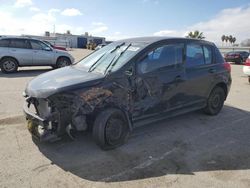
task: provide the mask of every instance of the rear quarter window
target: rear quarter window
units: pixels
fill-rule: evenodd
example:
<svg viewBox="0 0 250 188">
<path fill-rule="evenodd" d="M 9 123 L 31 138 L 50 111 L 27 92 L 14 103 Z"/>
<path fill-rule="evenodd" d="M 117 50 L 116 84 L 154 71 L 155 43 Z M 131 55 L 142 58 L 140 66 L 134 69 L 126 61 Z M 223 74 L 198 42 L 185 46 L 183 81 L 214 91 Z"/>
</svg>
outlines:
<svg viewBox="0 0 250 188">
<path fill-rule="evenodd" d="M 217 63 L 224 63 L 224 59 L 222 55 L 217 47 L 214 47 L 215 57 L 216 64 Z"/>
</svg>

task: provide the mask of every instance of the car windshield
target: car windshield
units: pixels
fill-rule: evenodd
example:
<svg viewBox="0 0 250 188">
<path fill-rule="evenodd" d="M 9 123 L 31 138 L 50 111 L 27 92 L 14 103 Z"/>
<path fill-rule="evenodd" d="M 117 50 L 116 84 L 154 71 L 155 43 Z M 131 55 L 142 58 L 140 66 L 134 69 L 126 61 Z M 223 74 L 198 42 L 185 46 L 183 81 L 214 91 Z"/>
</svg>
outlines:
<svg viewBox="0 0 250 188">
<path fill-rule="evenodd" d="M 103 74 L 105 74 L 110 71 L 115 71 L 122 67 L 129 60 L 142 48 L 142 45 L 138 44 L 130 44 L 119 42 L 121 43 L 115 42 L 117 43 L 112 43 L 94 52 L 76 64 L 75 66 L 82 67 L 86 69 L 90 72 L 97 72 Z"/>
</svg>

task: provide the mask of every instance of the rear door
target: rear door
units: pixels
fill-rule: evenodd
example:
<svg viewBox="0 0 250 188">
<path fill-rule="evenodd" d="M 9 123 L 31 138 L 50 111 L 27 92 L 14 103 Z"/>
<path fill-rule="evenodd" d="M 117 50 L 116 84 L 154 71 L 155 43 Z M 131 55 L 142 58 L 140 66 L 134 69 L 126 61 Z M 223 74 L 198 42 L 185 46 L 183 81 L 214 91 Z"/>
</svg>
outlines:
<svg viewBox="0 0 250 188">
<path fill-rule="evenodd" d="M 10 39 L 9 48 L 9 52 L 10 56 L 16 58 L 21 66 L 28 65 L 32 65 L 33 61 L 32 50 L 31 52 L 31 47 L 27 39 L 18 39 L 12 38 L 14 39 Z"/>
<path fill-rule="evenodd" d="M 186 89 L 186 97 L 190 104 L 198 104 L 196 105 L 203 104 L 206 100 L 208 88 L 212 88 L 211 87 L 215 81 L 216 77 L 216 73 L 217 71 L 215 62 L 214 64 L 213 54 L 213 50 L 212 46 L 200 43 L 194 42 L 196 43 L 192 42 L 191 43 L 187 43 L 186 48 L 186 56 L 185 63 L 187 80 L 187 84 L 185 85 Z"/>
<path fill-rule="evenodd" d="M 136 119 L 143 119 L 156 114 L 162 113 L 169 110 L 180 107 L 185 101 L 183 97 L 185 92 L 183 89 L 185 84 L 185 73 L 183 65 L 183 61 L 184 43 L 165 43 L 158 46 L 147 52 L 144 58 L 137 63 L 136 88 L 136 98 L 135 98 L 133 118 Z"/>
<path fill-rule="evenodd" d="M 33 65 L 50 65 L 55 64 L 54 56 L 54 52 L 51 48 L 51 50 L 48 50 L 48 46 L 41 42 L 36 40 L 30 40 L 31 48 L 32 46 L 33 61 Z"/>
</svg>

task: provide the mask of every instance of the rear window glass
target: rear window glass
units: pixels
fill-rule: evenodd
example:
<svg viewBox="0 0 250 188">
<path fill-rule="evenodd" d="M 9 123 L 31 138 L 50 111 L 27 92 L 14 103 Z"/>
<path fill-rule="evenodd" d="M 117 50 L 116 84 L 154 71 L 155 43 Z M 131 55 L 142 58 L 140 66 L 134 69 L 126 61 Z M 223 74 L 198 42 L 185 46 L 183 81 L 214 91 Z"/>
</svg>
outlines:
<svg viewBox="0 0 250 188">
<path fill-rule="evenodd" d="M 0 41 L 0 47 L 8 47 L 9 45 L 9 40 L 7 39 L 3 39 L 1 40 Z"/>
</svg>

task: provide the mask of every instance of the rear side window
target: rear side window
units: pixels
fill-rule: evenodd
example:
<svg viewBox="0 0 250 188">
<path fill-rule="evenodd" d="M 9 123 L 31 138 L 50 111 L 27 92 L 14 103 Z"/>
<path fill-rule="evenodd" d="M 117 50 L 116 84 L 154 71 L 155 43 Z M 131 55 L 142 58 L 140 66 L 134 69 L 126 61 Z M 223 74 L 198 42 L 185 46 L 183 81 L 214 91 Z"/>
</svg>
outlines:
<svg viewBox="0 0 250 188">
<path fill-rule="evenodd" d="M 1 40 L 0 41 L 0 47 L 8 47 L 9 45 L 9 40 L 7 39 L 3 39 Z"/>
<path fill-rule="evenodd" d="M 197 44 L 188 44 L 186 48 L 186 67 L 192 67 L 202 65 L 206 64 L 205 63 L 203 52 L 202 46 Z"/>
<path fill-rule="evenodd" d="M 156 70 L 160 68 L 169 66 L 179 64 L 183 62 L 183 56 L 184 44 L 171 44 L 167 45 L 164 45 L 157 48 L 149 52 L 141 62 L 139 62 L 139 66 L 138 68 L 139 72 L 144 73 L 150 72 Z"/>
<path fill-rule="evenodd" d="M 10 42 L 9 47 L 14 48 L 19 48 L 26 49 L 30 48 L 28 41 L 23 39 L 11 39 Z"/>
<path fill-rule="evenodd" d="M 186 48 L 186 67 L 193 67 L 207 64 L 211 64 L 213 63 L 212 56 L 213 58 L 212 47 L 207 45 L 191 44 L 188 44 Z"/>
</svg>

